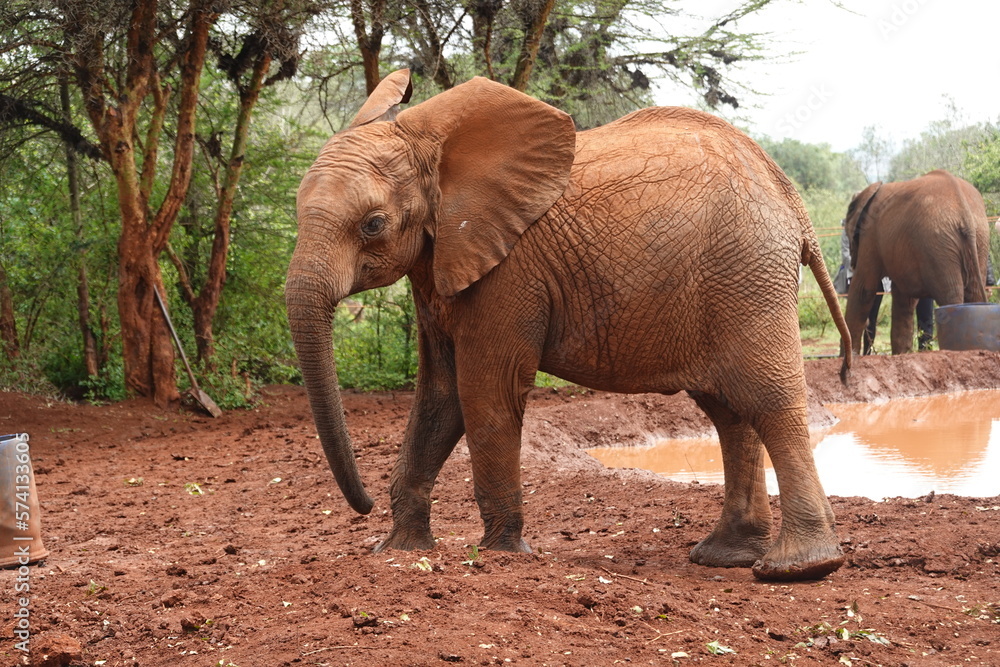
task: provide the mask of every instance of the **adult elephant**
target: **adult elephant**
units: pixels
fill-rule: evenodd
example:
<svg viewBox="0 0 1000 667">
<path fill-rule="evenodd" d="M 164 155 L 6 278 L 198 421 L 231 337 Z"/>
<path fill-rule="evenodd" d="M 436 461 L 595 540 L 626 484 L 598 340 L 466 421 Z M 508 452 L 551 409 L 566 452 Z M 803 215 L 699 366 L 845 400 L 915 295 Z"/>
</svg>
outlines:
<svg viewBox="0 0 1000 667">
<path fill-rule="evenodd" d="M 342 492 L 355 511 L 367 513 L 374 506 L 361 481 L 345 422 L 331 346 L 331 321 L 336 303 L 348 295 L 410 276 L 417 311 L 420 355 L 415 402 L 390 483 L 393 529 L 378 549 L 428 549 L 435 544 L 430 527 L 431 489 L 442 466 L 461 436 L 466 434 L 484 532 L 483 548 L 530 552 L 524 540 L 519 460 L 523 410 L 538 369 L 595 389 L 623 392 L 689 392 L 720 431 L 726 483 L 722 515 L 716 527 L 690 554 L 695 563 L 749 567 L 761 578 L 789 579 L 821 577 L 843 564 L 832 512 L 816 473 L 810 447 L 797 309 L 798 266 L 809 264 L 846 341 L 846 327 L 810 221 L 793 187 L 773 161 L 750 139 L 719 119 L 690 109 L 657 108 L 638 111 L 610 125 L 576 134 L 570 116 L 501 84 L 478 77 L 397 114 L 394 106 L 410 96 L 407 70 L 386 77 L 348 128 L 330 139 L 300 185 L 297 202 L 299 235 L 286 282 L 286 300 L 293 337 L 320 439 Z M 782 526 L 773 545 L 763 463 L 765 448 L 774 463 L 781 494 Z"/>
<path fill-rule="evenodd" d="M 891 278 L 892 290 L 891 345 L 893 354 L 912 352 L 914 310 L 920 298 L 932 298 L 939 306 L 987 300 L 985 290 L 989 228 L 982 196 L 971 184 L 942 169 L 908 181 L 871 184 L 850 201 L 845 221 L 845 232 L 850 240 L 853 275 L 848 292 L 846 317 L 855 353 L 860 350 L 863 329 L 883 277 Z"/>
</svg>

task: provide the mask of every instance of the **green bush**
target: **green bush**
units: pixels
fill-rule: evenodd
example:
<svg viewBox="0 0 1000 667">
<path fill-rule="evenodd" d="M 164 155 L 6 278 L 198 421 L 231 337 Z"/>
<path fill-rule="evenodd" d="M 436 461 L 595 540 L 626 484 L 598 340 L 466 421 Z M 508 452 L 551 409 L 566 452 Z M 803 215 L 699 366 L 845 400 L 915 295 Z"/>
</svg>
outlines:
<svg viewBox="0 0 1000 667">
<path fill-rule="evenodd" d="M 337 309 L 334 327 L 334 340 L 339 380 L 341 387 L 365 390 L 386 390 L 412 386 L 418 363 L 415 309 L 409 280 L 405 278 L 392 286 L 370 290 L 359 295 L 356 300 L 344 300 Z"/>
</svg>

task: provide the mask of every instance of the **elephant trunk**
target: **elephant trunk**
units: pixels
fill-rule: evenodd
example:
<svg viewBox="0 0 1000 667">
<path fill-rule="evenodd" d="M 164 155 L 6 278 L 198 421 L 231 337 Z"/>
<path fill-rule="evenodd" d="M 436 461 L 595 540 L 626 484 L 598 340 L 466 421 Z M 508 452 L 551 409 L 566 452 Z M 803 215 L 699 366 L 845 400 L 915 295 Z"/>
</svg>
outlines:
<svg viewBox="0 0 1000 667">
<path fill-rule="evenodd" d="M 314 273 L 308 274 L 294 270 L 294 262 L 286 286 L 286 304 L 294 345 L 299 361 L 315 423 L 322 446 L 333 474 L 346 500 L 354 510 L 361 514 L 368 514 L 375 503 L 365 489 L 356 464 L 354 451 L 347 428 L 339 387 L 332 342 L 332 324 L 334 309 L 341 296 Z"/>
</svg>

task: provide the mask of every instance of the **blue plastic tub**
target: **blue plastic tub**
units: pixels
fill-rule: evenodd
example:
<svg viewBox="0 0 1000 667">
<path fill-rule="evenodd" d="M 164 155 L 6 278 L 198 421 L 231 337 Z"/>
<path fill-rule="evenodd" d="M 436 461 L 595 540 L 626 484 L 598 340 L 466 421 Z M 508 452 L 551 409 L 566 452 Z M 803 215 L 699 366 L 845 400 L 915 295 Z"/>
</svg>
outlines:
<svg viewBox="0 0 1000 667">
<path fill-rule="evenodd" d="M 935 311 L 938 343 L 941 350 L 972 350 L 977 349 L 1000 351 L 1000 304 L 984 303 L 967 303 L 937 307 Z"/>
</svg>

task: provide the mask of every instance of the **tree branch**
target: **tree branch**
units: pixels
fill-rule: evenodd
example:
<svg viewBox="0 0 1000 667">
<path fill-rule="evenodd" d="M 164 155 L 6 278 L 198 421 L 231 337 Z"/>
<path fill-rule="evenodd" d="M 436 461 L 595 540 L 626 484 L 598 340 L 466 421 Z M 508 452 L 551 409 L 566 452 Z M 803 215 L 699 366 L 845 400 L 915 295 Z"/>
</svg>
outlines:
<svg viewBox="0 0 1000 667">
<path fill-rule="evenodd" d="M 70 123 L 51 117 L 39 111 L 26 102 L 0 92 L 0 126 L 13 126 L 20 122 L 37 126 L 55 132 L 66 145 L 70 147 L 77 153 L 95 160 L 103 160 L 104 156 L 100 146 L 85 138 L 80 129 Z"/>
</svg>

